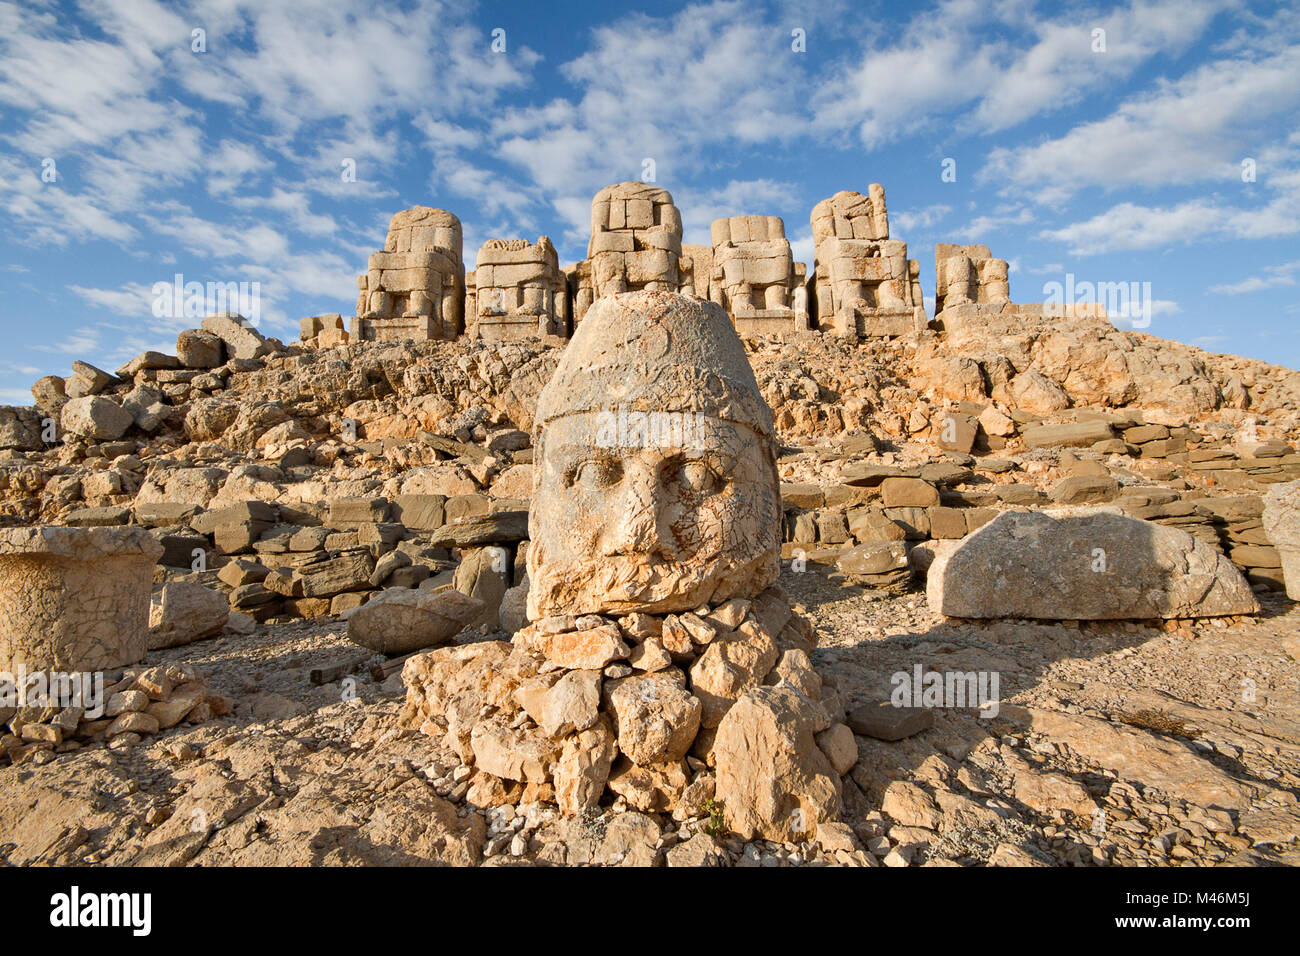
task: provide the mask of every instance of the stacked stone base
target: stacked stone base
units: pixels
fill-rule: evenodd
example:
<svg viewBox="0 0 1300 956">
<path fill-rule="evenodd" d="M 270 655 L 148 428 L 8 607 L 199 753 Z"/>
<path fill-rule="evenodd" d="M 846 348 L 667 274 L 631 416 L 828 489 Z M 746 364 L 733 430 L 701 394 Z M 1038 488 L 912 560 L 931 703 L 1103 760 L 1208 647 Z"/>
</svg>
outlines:
<svg viewBox="0 0 1300 956">
<path fill-rule="evenodd" d="M 857 747 L 837 691 L 825 683 L 810 663 L 816 635 L 777 587 L 752 600 L 738 599 L 680 614 L 556 617 L 534 621 L 512 639 L 442 648 L 411 658 L 403 671 L 408 694 L 401 721 L 439 739 L 475 770 L 466 799 L 483 806 L 536 801 L 554 802 L 568 815 L 620 800 L 635 810 L 685 816 L 721 814 L 726 828 L 742 837 L 797 843 L 817 839 L 819 827 L 834 825 L 841 809 L 842 777 L 857 761 Z"/>
</svg>

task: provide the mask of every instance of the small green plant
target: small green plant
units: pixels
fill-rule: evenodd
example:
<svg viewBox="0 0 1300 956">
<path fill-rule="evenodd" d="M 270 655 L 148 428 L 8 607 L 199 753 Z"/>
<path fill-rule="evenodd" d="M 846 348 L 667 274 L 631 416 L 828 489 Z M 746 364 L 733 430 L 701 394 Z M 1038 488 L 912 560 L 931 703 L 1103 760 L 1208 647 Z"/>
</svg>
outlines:
<svg viewBox="0 0 1300 956">
<path fill-rule="evenodd" d="M 703 801 L 702 808 L 708 815 L 708 821 L 703 828 L 704 832 L 712 836 L 721 836 L 725 829 L 722 806 L 710 797 Z"/>
</svg>

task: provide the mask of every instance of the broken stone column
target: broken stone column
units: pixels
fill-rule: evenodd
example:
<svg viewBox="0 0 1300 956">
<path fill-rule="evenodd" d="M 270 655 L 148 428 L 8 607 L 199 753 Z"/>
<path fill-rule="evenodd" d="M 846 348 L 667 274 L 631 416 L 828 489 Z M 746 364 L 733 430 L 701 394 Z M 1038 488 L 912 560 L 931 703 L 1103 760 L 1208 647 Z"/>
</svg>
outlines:
<svg viewBox="0 0 1300 956">
<path fill-rule="evenodd" d="M 813 285 L 816 319 L 820 328 L 853 338 L 864 336 L 894 337 L 927 326 L 919 285 L 919 266 L 907 257 L 906 243 L 890 239 L 884 191 L 880 184 L 870 184 L 868 195 L 846 190 L 818 203 L 810 214 L 815 250 Z"/>
<path fill-rule="evenodd" d="M 463 332 L 465 288 L 461 222 L 449 211 L 421 206 L 398 212 L 391 219 L 384 250 L 370 255 L 367 273 L 358 277 L 359 296 L 350 334 L 350 341 L 376 340 L 383 341 L 454 339 Z"/>
<path fill-rule="evenodd" d="M 794 262 L 781 218 L 769 216 L 737 216 L 714 220 L 711 227 L 712 263 L 709 298 L 730 312 L 738 332 L 745 334 L 807 330 L 809 326 L 806 297 L 798 295 L 806 280 L 806 266 Z"/>
<path fill-rule="evenodd" d="M 535 244 L 522 239 L 509 240 L 491 239 L 479 249 L 473 280 L 473 313 L 470 320 L 472 334 L 487 341 L 511 341 L 549 336 L 568 337 L 568 297 L 566 276 L 560 271 L 556 252 L 548 237 L 542 235 Z"/>
<path fill-rule="evenodd" d="M 164 549 L 142 528 L 99 527 L 83 528 L 39 526 L 0 530 L 0 670 L 97 671 L 137 662 L 148 650 L 150 597 L 153 569 Z"/>
<path fill-rule="evenodd" d="M 1272 485 L 1265 496 L 1262 520 L 1265 533 L 1280 555 L 1287 596 L 1294 600 L 1300 600 L 1300 481 Z"/>
<path fill-rule="evenodd" d="M 593 808 L 618 795 L 639 812 L 702 812 L 716 798 L 735 832 L 781 840 L 811 840 L 839 814 L 842 776 L 858 759 L 840 697 L 811 667 L 815 634 L 778 587 L 781 510 L 773 421 L 731 321 L 719 305 L 676 293 L 640 292 L 595 299 L 539 400 L 533 431 L 536 459 L 527 566 L 529 623 L 512 640 L 438 649 L 412 658 L 403 669 L 408 696 L 401 720 L 440 740 L 475 770 L 467 799 L 491 801 L 554 800 L 566 814 Z"/>
</svg>

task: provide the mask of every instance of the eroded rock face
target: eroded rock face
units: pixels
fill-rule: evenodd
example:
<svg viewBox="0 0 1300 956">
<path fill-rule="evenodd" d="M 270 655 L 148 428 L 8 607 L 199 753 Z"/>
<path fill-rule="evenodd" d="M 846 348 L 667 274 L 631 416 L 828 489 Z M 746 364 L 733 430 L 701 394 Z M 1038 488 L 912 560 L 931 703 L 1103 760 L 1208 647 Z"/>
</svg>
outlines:
<svg viewBox="0 0 1300 956">
<path fill-rule="evenodd" d="M 1101 509 L 1086 509 L 1058 516 L 1043 512 L 1006 512 L 936 557 L 927 575 L 927 600 L 931 609 L 948 616 L 963 618 L 1029 618 L 1063 620 L 1101 620 L 1191 618 L 1255 613 L 1260 608 L 1243 574 L 1212 546 L 1180 530 Z"/>
<path fill-rule="evenodd" d="M 674 293 L 640 292 L 600 300 L 590 309 L 540 400 L 535 426 L 539 463 L 535 466 L 529 554 L 529 620 L 560 614 L 681 611 L 734 596 L 755 596 L 779 575 L 780 503 L 771 417 L 730 320 L 718 306 Z"/>
<path fill-rule="evenodd" d="M 42 526 L 0 530 L 0 670 L 95 671 L 132 663 L 143 657 L 149 645 L 149 609 L 153 567 L 164 550 L 144 528 L 75 528 Z"/>
</svg>

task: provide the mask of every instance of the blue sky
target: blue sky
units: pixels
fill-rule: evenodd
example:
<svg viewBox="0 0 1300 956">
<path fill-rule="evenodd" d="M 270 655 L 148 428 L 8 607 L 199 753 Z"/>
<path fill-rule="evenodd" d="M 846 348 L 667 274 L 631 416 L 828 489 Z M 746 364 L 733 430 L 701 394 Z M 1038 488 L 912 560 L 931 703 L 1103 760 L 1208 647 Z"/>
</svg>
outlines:
<svg viewBox="0 0 1300 956">
<path fill-rule="evenodd" d="M 907 241 L 932 299 L 935 242 L 982 242 L 1011 263 L 1012 300 L 1037 302 L 1047 282 L 1150 282 L 1153 334 L 1300 368 L 1300 12 L 1287 3 L 1154 0 L 1112 6 L 961 0 L 925 4 L 776 2 L 631 5 L 578 3 L 471 6 L 458 2 L 100 0 L 85 3 L 0 2 L 0 402 L 29 404 L 31 381 L 82 358 L 112 369 L 146 348 L 173 349 L 175 333 L 197 320 L 153 315 L 155 282 L 259 282 L 261 328 L 291 341 L 301 315 L 353 311 L 356 279 L 394 211 L 419 203 L 451 209 L 463 220 L 468 266 L 486 238 L 549 235 L 566 263 L 585 254 L 591 195 L 604 184 L 642 177 L 646 158 L 683 213 L 687 242 L 706 242 L 713 217 L 746 213 L 783 216 L 798 259 L 811 262 L 810 208 L 835 191 L 885 185 L 893 237 Z M 945 158 L 955 161 L 956 181 L 942 180 Z M 492 50 L 496 30 L 504 30 L 504 52 Z"/>
</svg>

